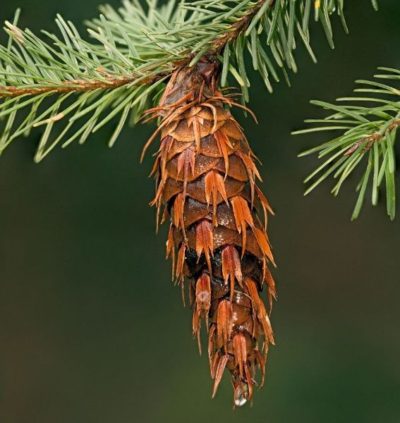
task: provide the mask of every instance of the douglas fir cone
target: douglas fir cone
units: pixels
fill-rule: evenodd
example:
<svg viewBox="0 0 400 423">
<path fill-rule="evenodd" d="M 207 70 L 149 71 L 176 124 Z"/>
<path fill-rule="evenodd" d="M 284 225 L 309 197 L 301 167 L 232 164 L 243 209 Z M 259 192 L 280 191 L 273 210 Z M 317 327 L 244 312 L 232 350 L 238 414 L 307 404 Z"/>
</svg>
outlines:
<svg viewBox="0 0 400 423">
<path fill-rule="evenodd" d="M 234 404 L 239 407 L 252 398 L 258 368 L 261 376 L 260 386 L 264 383 L 265 367 L 269 344 L 274 344 L 273 333 L 267 311 L 260 294 L 265 285 L 270 310 L 275 293 L 275 285 L 267 264 L 274 261 L 266 232 L 267 213 L 271 211 L 267 200 L 255 183 L 259 175 L 254 162 L 255 157 L 240 126 L 229 111 L 229 106 L 236 105 L 230 96 L 225 96 L 217 89 L 218 77 L 218 65 L 211 60 L 202 60 L 195 67 L 178 69 L 170 79 L 158 107 L 147 111 L 151 117 L 161 117 L 160 125 L 144 149 L 161 133 L 161 140 L 153 170 L 157 180 L 156 194 L 152 203 L 157 207 L 161 221 L 171 220 L 167 243 L 167 256 L 173 259 L 173 276 L 183 288 L 186 279 L 190 287 L 190 300 L 193 310 L 192 329 L 200 344 L 200 327 L 203 319 L 208 333 L 208 353 L 211 376 L 214 381 L 212 396 L 214 396 L 226 368 L 230 371 L 234 392 Z M 264 224 L 258 216 L 257 210 L 263 212 Z"/>
</svg>

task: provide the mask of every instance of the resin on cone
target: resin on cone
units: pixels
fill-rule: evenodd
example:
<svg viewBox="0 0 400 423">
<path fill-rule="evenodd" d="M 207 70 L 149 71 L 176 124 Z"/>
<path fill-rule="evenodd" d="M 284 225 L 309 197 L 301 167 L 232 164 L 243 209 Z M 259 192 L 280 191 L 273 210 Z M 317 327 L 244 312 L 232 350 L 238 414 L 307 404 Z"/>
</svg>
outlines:
<svg viewBox="0 0 400 423">
<path fill-rule="evenodd" d="M 159 127 L 145 147 L 144 152 L 159 134 L 161 139 L 153 170 L 157 183 L 156 195 L 152 203 L 158 209 L 158 220 L 170 222 L 167 244 L 167 257 L 171 257 L 173 277 L 182 287 L 189 283 L 191 305 L 193 310 L 192 327 L 201 349 L 200 336 L 202 321 L 208 338 L 208 353 L 211 376 L 214 381 L 212 393 L 214 398 L 225 370 L 230 371 L 234 394 L 234 405 L 241 406 L 252 398 L 255 384 L 263 385 L 268 347 L 274 340 L 268 312 L 262 298 L 264 291 L 270 310 L 275 296 L 275 284 L 267 265 L 274 263 L 266 230 L 267 215 L 271 210 L 267 200 L 255 183 L 260 176 L 254 162 L 255 157 L 240 126 L 230 112 L 230 107 L 237 105 L 231 97 L 223 95 L 218 89 L 218 63 L 205 58 L 192 68 L 183 68 L 173 72 L 158 106 L 148 111 L 149 116 L 161 118 Z"/>
</svg>

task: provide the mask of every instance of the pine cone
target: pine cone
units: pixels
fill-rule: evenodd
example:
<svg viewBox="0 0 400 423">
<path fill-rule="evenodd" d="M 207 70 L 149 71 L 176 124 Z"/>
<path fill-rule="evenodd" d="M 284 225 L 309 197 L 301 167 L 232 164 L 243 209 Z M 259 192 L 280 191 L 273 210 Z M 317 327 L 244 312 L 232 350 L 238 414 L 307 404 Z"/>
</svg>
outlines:
<svg viewBox="0 0 400 423">
<path fill-rule="evenodd" d="M 267 200 L 255 183 L 260 177 L 254 162 L 255 157 L 240 126 L 228 110 L 230 106 L 237 105 L 231 97 L 225 96 L 217 89 L 218 65 L 210 60 L 203 60 L 192 68 L 182 68 L 173 74 L 157 107 L 148 111 L 149 117 L 161 117 L 159 128 L 145 146 L 144 152 L 157 135 L 161 133 L 161 141 L 152 173 L 157 178 L 157 190 L 152 205 L 156 206 L 162 222 L 169 218 L 170 226 L 167 243 L 167 257 L 172 257 L 173 278 L 183 287 L 186 279 L 190 285 L 190 300 L 193 311 L 192 327 L 201 351 L 200 332 L 201 322 L 204 318 L 208 336 L 208 352 L 214 397 L 225 369 L 229 369 L 232 377 L 235 406 L 241 406 L 252 398 L 256 370 L 260 370 L 262 387 L 264 380 L 266 358 L 269 344 L 274 344 L 273 333 L 267 311 L 260 294 L 265 283 L 270 310 L 275 296 L 275 283 L 266 264 L 274 262 L 265 228 L 268 212 L 272 212 Z M 256 210 L 264 212 L 264 225 L 260 219 Z"/>
</svg>

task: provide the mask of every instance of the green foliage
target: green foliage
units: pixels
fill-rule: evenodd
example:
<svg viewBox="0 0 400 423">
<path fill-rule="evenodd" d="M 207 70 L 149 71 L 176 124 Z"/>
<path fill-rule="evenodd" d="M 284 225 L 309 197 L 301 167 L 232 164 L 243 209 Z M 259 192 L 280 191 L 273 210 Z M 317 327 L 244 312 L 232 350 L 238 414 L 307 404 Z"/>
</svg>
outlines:
<svg viewBox="0 0 400 423">
<path fill-rule="evenodd" d="M 387 212 L 390 218 L 394 220 L 396 207 L 395 190 L 395 172 L 396 168 L 394 147 L 396 139 L 396 134 L 400 124 L 400 70 L 388 68 L 378 68 L 382 73 L 375 75 L 376 80 L 370 81 L 363 80 L 355 81 L 361 86 L 354 91 L 362 94 L 358 96 L 341 98 L 337 99 L 338 103 L 332 104 L 320 101 L 312 101 L 312 103 L 328 111 L 329 115 L 323 119 L 313 119 L 305 120 L 313 126 L 304 130 L 296 131 L 295 134 L 307 134 L 323 131 L 340 131 L 341 134 L 320 145 L 302 153 L 301 156 L 316 153 L 323 162 L 319 167 L 306 178 L 305 182 L 310 183 L 306 195 L 327 178 L 332 175 L 336 181 L 331 193 L 337 196 L 343 184 L 358 168 L 362 176 L 357 186 L 358 195 L 352 218 L 358 218 L 369 186 L 372 204 L 377 205 L 380 188 L 385 187 Z"/>
<path fill-rule="evenodd" d="M 148 0 L 144 8 L 138 0 L 126 1 L 118 11 L 109 6 L 102 6 L 100 17 L 87 23 L 90 41 L 82 38 L 75 26 L 58 15 L 56 21 L 61 35 L 57 36 L 44 31 L 40 38 L 27 29 L 23 30 L 17 27 L 19 11 L 12 23 L 6 22 L 5 29 L 10 37 L 6 46 L 0 46 L 0 116 L 4 123 L 0 140 L 0 153 L 18 137 L 29 134 L 32 128 L 42 125 L 43 133 L 34 160 L 39 161 L 59 144 L 64 147 L 75 141 L 82 143 L 92 134 L 115 117 L 119 121 L 108 145 L 113 145 L 127 121 L 136 122 L 145 109 L 154 105 L 164 86 L 163 82 L 177 66 L 193 65 L 204 55 L 215 55 L 222 63 L 222 84 L 226 84 L 230 74 L 242 88 L 244 102 L 249 100 L 248 89 L 250 83 L 247 76 L 246 55 L 250 55 L 252 67 L 259 72 L 268 90 L 272 91 L 272 81 L 279 81 L 282 74 L 287 80 L 287 70 L 298 71 L 293 52 L 299 43 L 303 43 L 315 61 L 310 42 L 309 23 L 313 20 L 321 23 L 329 43 L 333 47 L 331 15 L 336 13 L 347 30 L 343 12 L 345 0 L 257 0 L 198 0 L 190 2 L 170 0 L 166 5 L 160 6 L 153 0 Z"/>
</svg>

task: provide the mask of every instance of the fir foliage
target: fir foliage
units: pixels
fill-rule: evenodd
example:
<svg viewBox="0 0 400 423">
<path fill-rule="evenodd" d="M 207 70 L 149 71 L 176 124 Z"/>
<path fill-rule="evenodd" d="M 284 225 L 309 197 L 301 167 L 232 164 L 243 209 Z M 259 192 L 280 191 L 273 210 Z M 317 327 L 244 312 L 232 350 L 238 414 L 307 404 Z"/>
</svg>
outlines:
<svg viewBox="0 0 400 423">
<path fill-rule="evenodd" d="M 340 98 L 333 104 L 320 101 L 311 102 L 329 112 L 325 119 L 309 119 L 305 121 L 311 124 L 310 128 L 294 132 L 297 134 L 307 134 L 323 131 L 341 131 L 339 135 L 322 144 L 302 153 L 301 156 L 316 153 L 324 162 L 308 176 L 305 181 L 309 186 L 305 194 L 310 192 L 329 176 L 333 176 L 335 183 L 331 192 L 338 195 L 343 183 L 357 170 L 362 174 L 357 187 L 358 195 L 352 216 L 352 220 L 358 217 L 369 188 L 372 205 L 377 205 L 380 190 L 384 187 L 386 194 L 386 205 L 387 213 L 393 221 L 396 205 L 395 176 L 396 166 L 394 149 L 397 131 L 400 125 L 400 70 L 382 67 L 379 74 L 375 75 L 375 80 L 360 80 L 356 81 L 359 87 L 355 89 L 357 96 Z"/>
</svg>

